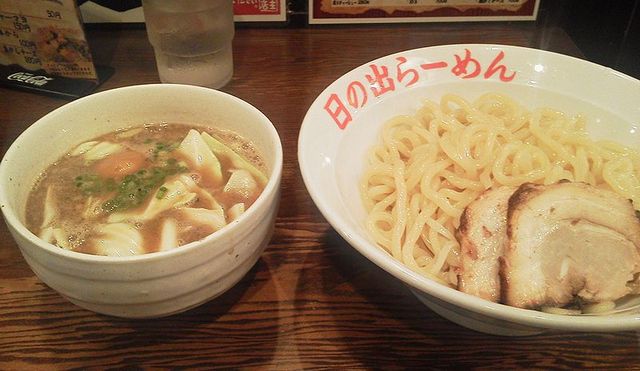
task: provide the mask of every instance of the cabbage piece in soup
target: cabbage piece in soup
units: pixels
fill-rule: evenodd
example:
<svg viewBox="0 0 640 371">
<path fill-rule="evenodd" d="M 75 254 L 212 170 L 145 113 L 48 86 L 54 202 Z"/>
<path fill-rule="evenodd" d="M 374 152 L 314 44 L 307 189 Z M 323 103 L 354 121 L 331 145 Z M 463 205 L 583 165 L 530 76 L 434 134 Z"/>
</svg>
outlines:
<svg viewBox="0 0 640 371">
<path fill-rule="evenodd" d="M 234 133 L 208 128 L 178 124 L 156 124 L 116 131 L 80 144 L 45 170 L 36 183 L 28 198 L 26 216 L 28 228 L 42 239 L 65 249 L 98 255 L 125 256 L 168 250 L 203 238 L 236 219 L 257 199 L 267 182 L 265 164 L 252 144 Z"/>
</svg>

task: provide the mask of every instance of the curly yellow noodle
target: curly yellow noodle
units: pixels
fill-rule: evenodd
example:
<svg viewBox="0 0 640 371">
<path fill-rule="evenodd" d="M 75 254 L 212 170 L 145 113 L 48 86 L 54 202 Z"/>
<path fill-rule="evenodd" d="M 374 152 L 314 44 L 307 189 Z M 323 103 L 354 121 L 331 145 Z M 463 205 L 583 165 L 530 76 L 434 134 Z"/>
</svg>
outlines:
<svg viewBox="0 0 640 371">
<path fill-rule="evenodd" d="M 368 161 L 360 186 L 361 195 L 367 214 L 366 226 L 379 246 L 414 271 L 454 287 L 457 283 L 456 268 L 459 264 L 460 248 L 455 236 L 463 209 L 487 188 L 503 185 L 518 186 L 525 182 L 550 184 L 564 179 L 582 181 L 613 190 L 633 201 L 638 209 L 640 205 L 640 154 L 617 143 L 609 141 L 593 141 L 588 135 L 584 116 L 568 117 L 563 113 L 547 108 L 530 111 L 509 97 L 498 93 L 486 93 L 471 103 L 457 95 L 445 94 L 439 102 L 426 101 L 414 116 L 397 116 L 386 123 L 381 132 L 380 143 L 371 149 L 367 157 Z"/>
<path fill-rule="evenodd" d="M 401 259 L 401 241 L 405 231 L 406 221 L 407 216 L 406 212 L 407 208 L 407 193 L 404 175 L 404 162 L 397 160 L 394 166 L 394 177 L 396 185 L 396 203 L 393 208 L 394 223 L 395 222 L 392 235 L 392 255 L 397 259 Z"/>
</svg>

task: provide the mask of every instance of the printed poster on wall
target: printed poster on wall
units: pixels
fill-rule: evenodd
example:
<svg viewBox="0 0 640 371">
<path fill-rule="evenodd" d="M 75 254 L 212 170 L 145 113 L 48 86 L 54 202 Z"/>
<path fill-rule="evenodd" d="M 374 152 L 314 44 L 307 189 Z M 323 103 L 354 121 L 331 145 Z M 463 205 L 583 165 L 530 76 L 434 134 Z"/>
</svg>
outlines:
<svg viewBox="0 0 640 371">
<path fill-rule="evenodd" d="M 536 20 L 540 0 L 309 0 L 309 24 L 361 23 L 391 23 L 414 22 L 441 22 L 521 20 L 519 21 Z"/>
<path fill-rule="evenodd" d="M 234 0 L 234 17 L 235 21 L 244 22 L 282 22 L 286 21 L 286 0 Z"/>
<path fill-rule="evenodd" d="M 141 0 L 78 0 L 84 23 L 144 23 L 144 16 Z M 234 6 L 234 19 L 238 22 L 282 22 L 286 21 L 286 0 L 233 0 Z"/>
</svg>

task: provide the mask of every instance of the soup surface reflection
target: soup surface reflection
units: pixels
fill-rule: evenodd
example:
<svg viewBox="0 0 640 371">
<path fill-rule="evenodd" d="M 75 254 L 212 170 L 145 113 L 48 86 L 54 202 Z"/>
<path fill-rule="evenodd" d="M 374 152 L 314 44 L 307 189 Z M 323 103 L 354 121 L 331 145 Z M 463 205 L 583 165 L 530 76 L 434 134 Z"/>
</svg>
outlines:
<svg viewBox="0 0 640 371">
<path fill-rule="evenodd" d="M 256 200 L 267 182 L 265 163 L 253 145 L 235 133 L 209 128 L 172 123 L 148 125 L 116 131 L 80 144 L 45 170 L 29 195 L 26 216 L 27 227 L 42 239 L 65 249 L 98 255 L 127 256 L 171 249 L 203 238 L 236 219 Z"/>
</svg>

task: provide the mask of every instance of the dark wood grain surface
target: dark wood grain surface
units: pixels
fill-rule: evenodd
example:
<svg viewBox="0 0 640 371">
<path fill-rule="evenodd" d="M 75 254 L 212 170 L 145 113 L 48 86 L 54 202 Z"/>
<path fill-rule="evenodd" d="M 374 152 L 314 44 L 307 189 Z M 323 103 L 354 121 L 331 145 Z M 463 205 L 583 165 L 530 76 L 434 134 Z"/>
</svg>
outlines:
<svg viewBox="0 0 640 371">
<path fill-rule="evenodd" d="M 618 369 L 639 367 L 638 333 L 628 332 L 610 334 L 560 332 L 520 338 L 489 336 L 460 327 L 436 315 L 418 302 L 407 288 L 353 250 L 323 218 L 307 194 L 297 167 L 297 137 L 304 114 L 316 96 L 333 80 L 353 68 L 378 57 L 402 50 L 439 44 L 488 42 L 535 47 L 581 57 L 580 51 L 562 30 L 542 23 L 516 23 L 440 24 L 238 29 L 234 43 L 235 75 L 223 90 L 246 100 L 262 110 L 277 126 L 285 151 L 282 200 L 273 240 L 258 263 L 240 283 L 224 295 L 190 311 L 158 320 L 126 320 L 95 314 L 72 305 L 37 279 L 28 267 L 3 223 L 0 227 L 0 369 L 114 368 L 127 367 L 162 368 L 166 367 L 298 369 L 303 368 L 357 369 L 456 368 L 607 368 Z M 116 72 L 99 90 L 158 81 L 153 54 L 143 29 L 90 29 L 89 36 L 96 62 L 114 67 Z M 13 140 L 35 120 L 68 101 L 0 88 L 0 148 L 3 154 Z"/>
</svg>

